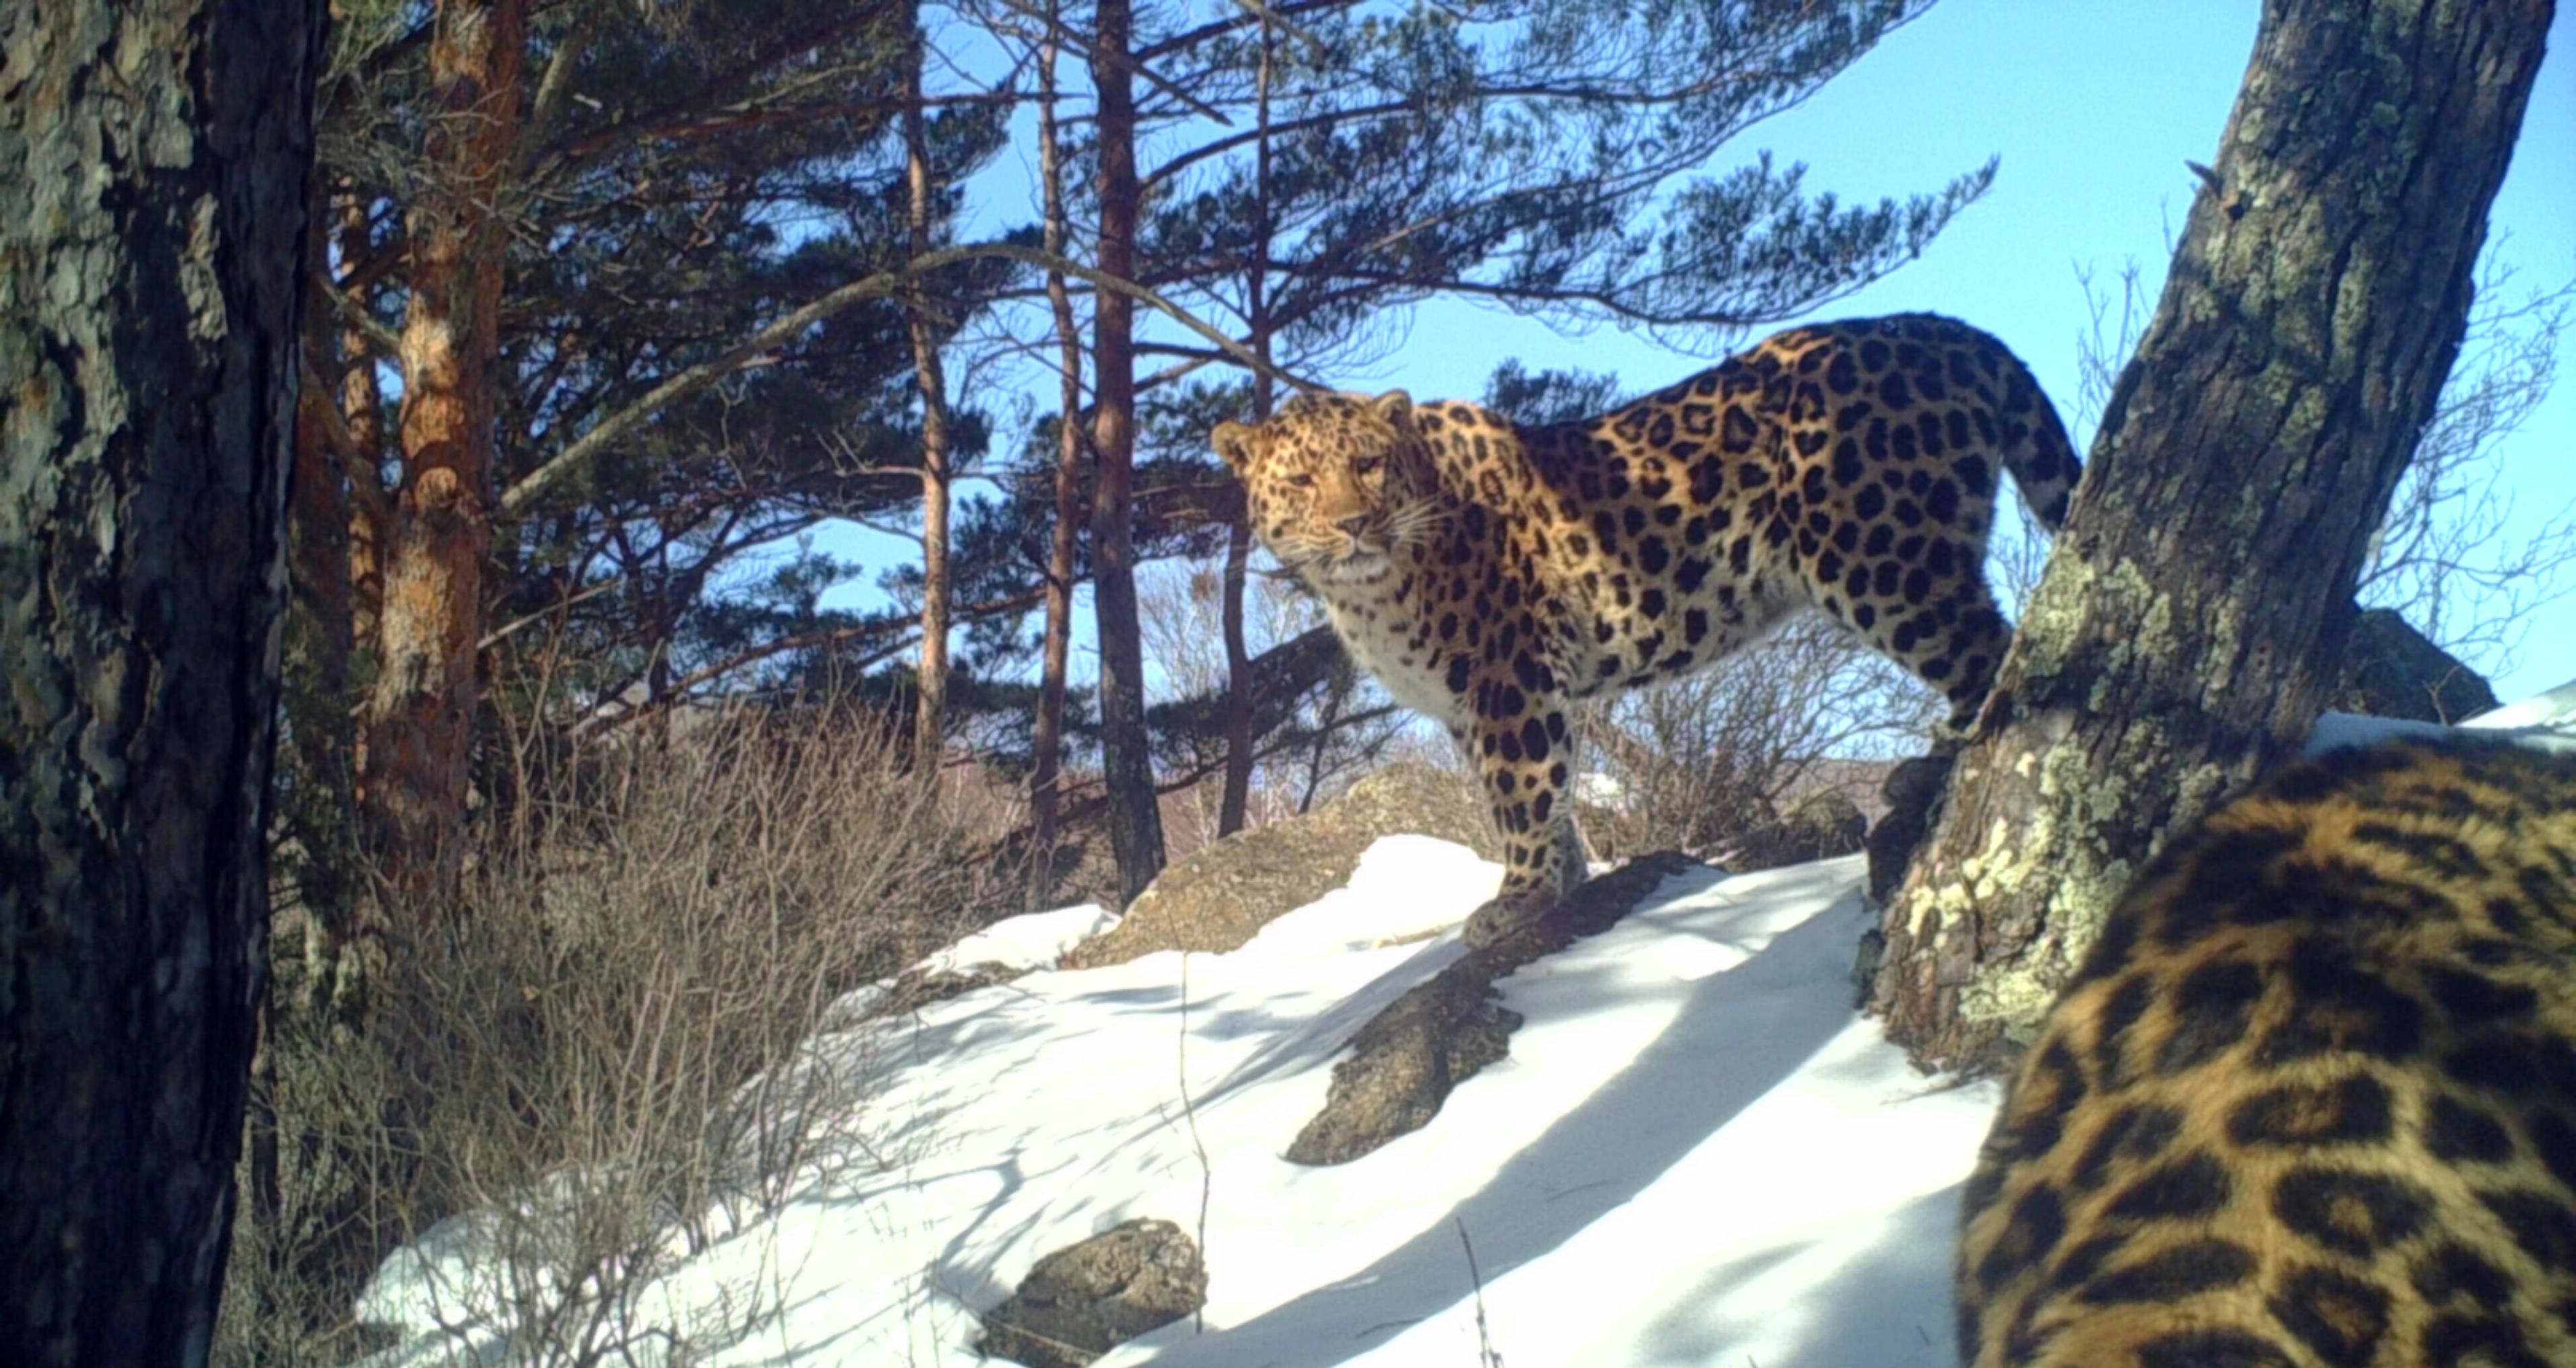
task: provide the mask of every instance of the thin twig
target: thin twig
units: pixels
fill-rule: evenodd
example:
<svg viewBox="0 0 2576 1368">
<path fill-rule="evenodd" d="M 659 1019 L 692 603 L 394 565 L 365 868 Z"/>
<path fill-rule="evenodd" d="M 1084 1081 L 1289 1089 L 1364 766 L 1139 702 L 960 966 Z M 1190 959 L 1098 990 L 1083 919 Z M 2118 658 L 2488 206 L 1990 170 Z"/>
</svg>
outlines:
<svg viewBox="0 0 2576 1368">
<path fill-rule="evenodd" d="M 1484 1302 L 1480 1270 L 1462 1217 L 1453 1217 L 1469 1267 L 1473 1291 L 1474 1315 L 1479 1343 L 1479 1363 L 1482 1368 L 1504 1368 L 1502 1357 L 1492 1345 Z"/>
<path fill-rule="evenodd" d="M 1197 1219 L 1196 1237 L 1201 1270 L 1208 1268 L 1207 1225 L 1212 1193 L 1212 1170 L 1196 1121 L 1194 1101 L 1189 1090 L 1186 1058 L 1189 1000 L 1188 976 L 1190 951 L 1183 949 L 1180 970 L 1180 1003 L 1177 1060 L 1178 1081 L 1185 1121 L 1201 1171 L 1201 1191 Z M 1204 1333 L 1203 1298 L 1201 1305 L 1193 1307 L 1193 1324 L 1195 1332 Z"/>
<path fill-rule="evenodd" d="M 584 588 L 537 612 L 530 614 L 485 634 L 477 644 L 477 651 L 488 650 L 525 628 L 558 614 L 563 610 L 588 599 L 620 587 L 626 583 L 625 577 L 619 576 L 603 580 Z"/>
</svg>

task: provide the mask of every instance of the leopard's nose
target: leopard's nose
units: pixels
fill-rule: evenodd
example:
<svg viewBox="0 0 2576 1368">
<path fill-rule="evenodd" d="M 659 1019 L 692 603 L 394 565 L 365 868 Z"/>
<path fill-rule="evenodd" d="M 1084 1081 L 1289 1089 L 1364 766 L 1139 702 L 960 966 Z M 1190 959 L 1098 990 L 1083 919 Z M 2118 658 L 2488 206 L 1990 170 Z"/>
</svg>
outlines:
<svg viewBox="0 0 2576 1368">
<path fill-rule="evenodd" d="M 1336 520 L 1336 526 L 1350 536 L 1356 537 L 1366 531 L 1371 521 L 1371 514 L 1364 512 L 1342 517 Z"/>
</svg>

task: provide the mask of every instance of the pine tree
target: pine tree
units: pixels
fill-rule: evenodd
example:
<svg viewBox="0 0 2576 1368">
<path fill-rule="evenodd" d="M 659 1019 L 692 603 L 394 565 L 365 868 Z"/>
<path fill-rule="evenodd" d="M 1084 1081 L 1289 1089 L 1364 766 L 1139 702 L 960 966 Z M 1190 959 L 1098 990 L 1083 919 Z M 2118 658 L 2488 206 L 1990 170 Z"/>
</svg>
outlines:
<svg viewBox="0 0 2576 1368">
<path fill-rule="evenodd" d="M 11 409 L 0 429 L 0 659 L 13 699 L 0 718 L 0 933 L 11 967 L 0 1022 L 0 1362 L 34 1368 L 202 1363 L 208 1350 L 228 1247 L 235 1163 L 265 964 L 267 892 L 261 842 L 275 701 L 286 478 L 292 461 L 311 156 L 311 93 L 324 11 L 304 0 L 50 0 L 38 20 L 10 11 L 12 80 L 0 84 L 0 143 L 13 151 L 0 199 L 0 375 Z"/>
<path fill-rule="evenodd" d="M 476 646 L 483 628 L 483 570 L 491 548 L 503 255 L 508 229 L 501 203 L 520 136 L 526 0 L 438 0 L 430 22 L 421 181 L 404 217 L 407 301 L 398 348 L 404 384 L 396 430 L 401 459 L 382 556 L 380 622 L 358 795 L 370 845 L 404 887 L 433 890 L 450 884 L 462 860 L 469 757 L 477 707 Z"/>
<path fill-rule="evenodd" d="M 953 186 L 1001 144 L 1000 106 L 956 101 L 905 128 L 905 11 L 878 5 L 815 11 L 787 0 L 729 0 L 641 11 L 610 0 L 584 0 L 539 14 L 518 47 L 524 120 L 476 203 L 493 211 L 500 297 L 487 361 L 495 448 L 482 478 L 454 480 L 480 511 L 455 523 L 485 529 L 477 592 L 401 593 L 380 631 L 358 567 L 350 672 L 378 693 L 365 740 L 371 810 L 406 805 L 412 822 L 376 821 L 379 831 L 451 829 L 465 810 L 455 766 L 489 718 L 469 689 L 497 684 L 509 709 L 534 706 L 512 655 L 543 646 L 575 669 L 547 674 L 551 705 L 606 706 L 586 727 L 649 714 L 818 639 L 872 642 L 906 630 L 876 615 L 831 613 L 781 634 L 776 603 L 721 601 L 717 589 L 745 557 L 768 554 L 832 518 L 904 517 L 919 504 L 923 442 L 903 300 L 922 297 L 951 321 L 970 314 L 1017 266 L 969 261 L 907 285 L 916 228 L 936 238 L 962 202 Z M 397 8 L 345 34 L 325 145 L 339 197 L 365 225 L 341 238 L 330 296 L 365 341 L 336 360 L 353 384 L 378 377 L 421 407 L 397 338 L 432 325 L 411 231 L 437 88 L 422 54 L 437 47 Z M 354 437 L 347 491 L 357 505 L 391 493 L 389 585 L 403 589 L 401 544 L 427 526 L 401 491 L 439 483 L 434 461 L 360 433 L 374 400 L 355 393 L 341 421 Z M 432 663 L 455 705 L 436 709 L 435 783 L 395 783 L 415 712 L 382 706 Z M 940 448 L 950 462 L 972 459 L 987 428 L 976 413 L 944 413 Z M 424 841 L 379 840 L 375 853 L 398 867 L 418 867 Z M 437 650 L 420 645 L 421 598 L 439 603 Z M 485 769 L 470 779 L 506 805 L 508 776 Z M 906 156 L 917 149 L 927 177 L 916 205 Z"/>
<path fill-rule="evenodd" d="M 1265 364 L 1252 369 L 1247 399 L 1254 416 L 1268 413 L 1275 369 L 1305 376 L 1358 360 L 1414 304 L 1436 296 L 1479 298 L 1570 323 L 1616 318 L 1701 347 L 1816 306 L 1907 261 L 1992 179 L 1991 163 L 1928 195 L 1853 209 L 1803 190 L 1803 167 L 1776 169 L 1766 153 L 1723 177 L 1699 169 L 1761 117 L 1802 99 L 1922 6 L 1884 3 L 1788 7 L 1698 6 L 1644 10 L 1613 2 L 1386 14 L 1357 4 L 1247 11 L 1148 42 L 1162 122 L 1204 132 L 1141 176 L 1163 205 L 1142 231 L 1137 278 L 1233 330 Z M 1237 512 L 1227 530 L 1224 625 L 1229 664 L 1223 727 L 1230 749 L 1220 827 L 1240 826 L 1257 737 L 1252 721 L 1253 665 L 1243 639 L 1243 597 L 1250 540 Z M 1179 465 L 1144 484 L 1232 483 L 1193 441 Z M 1173 360 L 1160 379 L 1228 358 L 1206 345 L 1154 343 L 1146 350 Z"/>
</svg>

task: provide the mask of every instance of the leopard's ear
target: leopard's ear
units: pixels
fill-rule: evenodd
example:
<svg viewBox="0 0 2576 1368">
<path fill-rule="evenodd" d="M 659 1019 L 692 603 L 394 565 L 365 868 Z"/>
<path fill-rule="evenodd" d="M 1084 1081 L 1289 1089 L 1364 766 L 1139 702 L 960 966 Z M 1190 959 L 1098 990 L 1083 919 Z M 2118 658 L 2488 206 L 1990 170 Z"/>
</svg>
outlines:
<svg viewBox="0 0 2576 1368">
<path fill-rule="evenodd" d="M 1253 438 L 1256 430 L 1251 426 L 1230 421 L 1222 421 L 1213 428 L 1210 434 L 1210 440 L 1214 448 L 1230 469 L 1240 473 L 1252 463 L 1255 454 Z"/>
<path fill-rule="evenodd" d="M 1393 426 L 1402 427 L 1409 426 L 1412 402 L 1408 392 L 1399 389 L 1386 392 L 1371 400 L 1369 406 L 1374 415 Z"/>
</svg>

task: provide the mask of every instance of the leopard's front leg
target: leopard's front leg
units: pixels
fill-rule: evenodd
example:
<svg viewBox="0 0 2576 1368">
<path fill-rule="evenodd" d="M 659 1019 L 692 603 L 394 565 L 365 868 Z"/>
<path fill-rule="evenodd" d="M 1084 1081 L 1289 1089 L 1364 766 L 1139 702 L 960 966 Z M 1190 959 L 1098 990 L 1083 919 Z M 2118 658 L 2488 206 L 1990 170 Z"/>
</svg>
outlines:
<svg viewBox="0 0 2576 1368">
<path fill-rule="evenodd" d="M 1498 894 L 1469 915 L 1462 937 L 1471 948 L 1485 946 L 1544 917 L 1588 875 L 1573 821 L 1570 785 L 1574 749 L 1562 706 L 1553 698 L 1531 698 L 1513 682 L 1478 689 L 1472 745 L 1505 853 L 1505 875 Z"/>
</svg>

